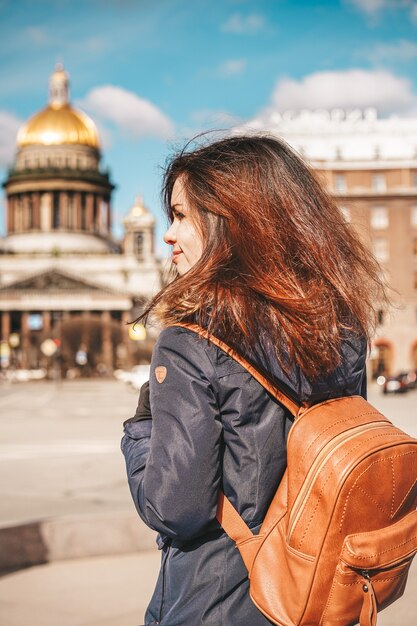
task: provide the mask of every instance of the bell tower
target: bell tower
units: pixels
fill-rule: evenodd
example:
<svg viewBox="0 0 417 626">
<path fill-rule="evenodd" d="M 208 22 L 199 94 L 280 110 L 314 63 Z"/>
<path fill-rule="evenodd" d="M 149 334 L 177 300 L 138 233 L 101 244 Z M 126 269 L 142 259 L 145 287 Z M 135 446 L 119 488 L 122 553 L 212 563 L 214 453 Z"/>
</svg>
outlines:
<svg viewBox="0 0 417 626">
<path fill-rule="evenodd" d="M 154 240 L 155 218 L 145 206 L 142 197 L 137 197 L 135 203 L 123 221 L 125 229 L 124 248 L 125 255 L 134 256 L 138 262 L 143 262 L 151 260 L 154 261 Z"/>
</svg>

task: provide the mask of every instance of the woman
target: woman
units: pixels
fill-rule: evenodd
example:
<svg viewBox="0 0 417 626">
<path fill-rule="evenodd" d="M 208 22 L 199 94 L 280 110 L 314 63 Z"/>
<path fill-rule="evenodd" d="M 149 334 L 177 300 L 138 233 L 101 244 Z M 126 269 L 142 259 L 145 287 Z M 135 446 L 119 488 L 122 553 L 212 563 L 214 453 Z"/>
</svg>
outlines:
<svg viewBox="0 0 417 626">
<path fill-rule="evenodd" d="M 171 224 L 163 239 L 170 246 L 177 277 L 154 298 L 145 315 L 155 314 L 166 327 L 160 335 L 151 358 L 150 407 L 146 387 L 142 390 L 136 416 L 126 422 L 122 448 L 125 455 L 130 488 L 139 514 L 146 524 L 158 532 L 158 544 L 162 552 L 162 565 L 156 588 L 145 617 L 145 623 L 175 626 L 258 626 L 270 624 L 249 599 L 247 573 L 238 551 L 216 521 L 217 496 L 222 489 L 251 529 L 257 533 L 286 467 L 286 439 L 291 423 L 290 415 L 231 357 L 190 330 L 174 325 L 183 321 L 197 323 L 241 353 L 272 381 L 278 381 L 298 401 L 313 404 L 331 397 L 365 393 L 365 356 L 376 302 L 385 296 L 378 275 L 378 266 L 342 218 L 332 199 L 327 195 L 307 166 L 285 143 L 269 136 L 229 137 L 175 157 L 166 171 L 164 190 L 165 208 Z"/>
</svg>

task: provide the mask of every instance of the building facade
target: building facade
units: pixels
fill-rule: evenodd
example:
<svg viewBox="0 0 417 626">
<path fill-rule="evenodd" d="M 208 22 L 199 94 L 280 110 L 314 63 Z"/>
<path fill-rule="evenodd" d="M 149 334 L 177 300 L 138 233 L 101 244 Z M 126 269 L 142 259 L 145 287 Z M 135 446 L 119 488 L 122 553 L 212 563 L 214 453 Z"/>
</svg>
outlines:
<svg viewBox="0 0 417 626">
<path fill-rule="evenodd" d="M 92 372 L 98 367 L 105 371 L 137 362 L 147 343 L 131 341 L 126 323 L 136 317 L 144 303 L 161 287 L 161 265 L 154 253 L 154 218 L 139 197 L 124 220 L 124 236 L 122 241 L 116 241 L 111 233 L 112 219 L 111 197 L 114 186 L 107 171 L 102 170 L 100 142 L 94 122 L 84 113 L 70 104 L 68 75 L 59 64 L 50 78 L 49 101 L 47 106 L 28 120 L 18 132 L 16 160 L 3 184 L 6 195 L 6 236 L 0 241 L 0 300 L 3 365 L 32 368 L 44 365 L 47 359 L 41 347 L 45 339 L 52 338 L 60 348 L 61 361 L 66 368 L 76 367 L 78 361 Z"/>
<path fill-rule="evenodd" d="M 372 377 L 382 374 L 393 374 L 403 370 L 417 369 L 417 119 L 392 118 L 378 119 L 375 109 L 345 111 L 338 109 L 332 111 L 270 112 L 246 125 L 244 129 L 266 130 L 282 137 L 312 165 L 328 190 L 335 198 L 346 220 L 350 222 L 373 252 L 391 289 L 390 296 L 394 306 L 388 312 L 379 311 L 378 326 L 370 356 Z"/>
</svg>

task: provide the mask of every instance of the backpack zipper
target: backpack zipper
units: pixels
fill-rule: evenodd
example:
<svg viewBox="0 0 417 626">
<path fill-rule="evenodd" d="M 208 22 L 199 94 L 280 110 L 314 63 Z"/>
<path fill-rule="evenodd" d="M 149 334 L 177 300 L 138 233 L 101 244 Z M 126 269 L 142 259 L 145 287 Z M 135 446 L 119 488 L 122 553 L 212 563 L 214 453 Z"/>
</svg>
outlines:
<svg viewBox="0 0 417 626">
<path fill-rule="evenodd" d="M 361 425 L 348 430 L 339 434 L 326 444 L 317 456 L 306 476 L 306 477 L 293 505 L 288 526 L 287 538 L 287 542 L 290 542 L 292 534 L 301 514 L 310 490 L 317 476 L 327 462 L 331 455 L 335 453 L 342 445 L 366 431 L 386 427 L 387 423 L 385 420 Z"/>
</svg>

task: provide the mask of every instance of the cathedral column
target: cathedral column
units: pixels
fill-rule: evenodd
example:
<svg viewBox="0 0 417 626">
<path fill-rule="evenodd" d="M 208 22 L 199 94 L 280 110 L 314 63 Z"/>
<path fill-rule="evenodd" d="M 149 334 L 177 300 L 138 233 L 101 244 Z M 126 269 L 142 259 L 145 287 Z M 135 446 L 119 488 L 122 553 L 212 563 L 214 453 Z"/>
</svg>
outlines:
<svg viewBox="0 0 417 626">
<path fill-rule="evenodd" d="M 103 229 L 102 228 L 102 220 L 103 202 L 104 202 L 102 197 L 98 197 L 97 200 L 96 208 L 95 221 L 95 231 L 98 232 L 102 233 Z"/>
<path fill-rule="evenodd" d="M 74 214 L 73 216 L 74 209 L 74 205 L 73 194 L 74 193 L 70 192 L 67 195 L 67 226 L 68 230 L 73 230 L 74 228 Z"/>
<path fill-rule="evenodd" d="M 15 203 L 14 200 L 14 196 L 10 196 L 7 200 L 7 233 L 12 233 L 14 230 L 14 207 Z"/>
<path fill-rule="evenodd" d="M 125 365 L 131 365 L 131 357 L 132 343 L 129 337 L 129 327 L 127 324 L 132 318 L 132 311 L 122 311 L 121 314 L 121 323 L 120 321 L 122 336 L 122 345 L 124 346 L 125 356 Z"/>
<path fill-rule="evenodd" d="M 94 194 L 88 193 L 86 196 L 86 229 L 89 233 L 94 231 Z"/>
<path fill-rule="evenodd" d="M 32 200 L 33 220 L 33 225 L 34 229 L 39 230 L 40 228 L 40 194 L 35 192 L 32 196 Z"/>
<path fill-rule="evenodd" d="M 31 224 L 31 217 L 30 213 L 31 211 L 29 194 L 24 194 L 23 199 L 23 230 L 26 231 L 30 230 Z"/>
<path fill-rule="evenodd" d="M 131 319 L 131 312 L 129 311 L 122 311 L 121 316 L 121 320 L 122 340 L 123 344 L 127 347 L 129 347 L 129 343 L 128 327 L 127 323 L 132 320 Z"/>
<path fill-rule="evenodd" d="M 21 197 L 20 206 L 20 214 L 21 212 L 20 219 L 21 225 L 20 230 L 24 232 L 26 229 L 26 207 L 27 205 L 26 200 L 26 196 L 24 193 Z"/>
<path fill-rule="evenodd" d="M 21 196 L 17 196 L 16 201 L 16 208 L 15 212 L 16 222 L 16 231 L 20 233 L 23 229 L 22 222 L 22 200 Z"/>
<path fill-rule="evenodd" d="M 13 196 L 12 207 L 12 214 L 13 232 L 17 232 L 18 223 L 18 219 L 17 212 L 18 208 L 17 195 Z"/>
<path fill-rule="evenodd" d="M 29 323 L 28 325 L 29 317 L 29 312 L 22 312 L 21 321 L 21 353 L 22 351 L 21 366 L 23 368 L 28 368 L 29 362 L 30 338 Z"/>
<path fill-rule="evenodd" d="M 11 326 L 10 312 L 8 311 L 3 311 L 2 314 L 1 333 L 1 337 L 2 341 L 4 341 L 8 342 L 10 334 Z"/>
<path fill-rule="evenodd" d="M 113 354 L 111 336 L 111 316 L 110 311 L 102 311 L 101 317 L 102 327 L 102 355 L 103 361 L 107 368 L 112 369 L 113 365 Z"/>
<path fill-rule="evenodd" d="M 50 193 L 47 192 L 42 194 L 40 202 L 40 227 L 42 231 L 48 232 L 51 230 L 52 220 L 52 199 Z"/>
<path fill-rule="evenodd" d="M 51 330 L 51 315 L 50 311 L 43 311 L 42 315 L 43 321 L 43 329 L 44 333 L 49 335 Z"/>
</svg>

